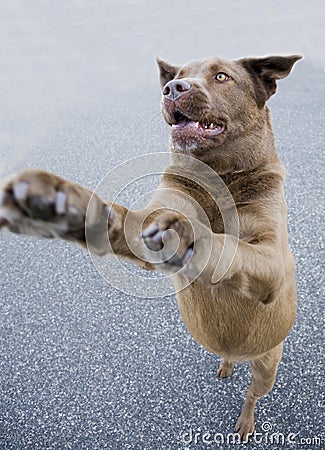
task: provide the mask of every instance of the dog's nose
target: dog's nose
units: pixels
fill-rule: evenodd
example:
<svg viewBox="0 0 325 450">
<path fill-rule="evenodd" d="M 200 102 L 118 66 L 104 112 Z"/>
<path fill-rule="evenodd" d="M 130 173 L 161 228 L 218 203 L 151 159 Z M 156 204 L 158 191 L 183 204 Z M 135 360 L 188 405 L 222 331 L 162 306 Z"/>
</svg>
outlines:
<svg viewBox="0 0 325 450">
<path fill-rule="evenodd" d="M 179 79 L 178 80 L 174 80 L 170 81 L 165 85 L 163 89 L 163 93 L 164 97 L 169 99 L 172 100 L 176 100 L 186 92 L 190 90 L 192 86 L 188 81 Z"/>
</svg>

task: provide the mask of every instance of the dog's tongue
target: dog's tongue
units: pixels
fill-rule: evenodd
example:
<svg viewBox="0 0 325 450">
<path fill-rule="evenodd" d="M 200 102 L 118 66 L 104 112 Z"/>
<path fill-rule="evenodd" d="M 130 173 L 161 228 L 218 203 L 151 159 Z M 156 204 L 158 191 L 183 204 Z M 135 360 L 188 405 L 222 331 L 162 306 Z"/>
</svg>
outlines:
<svg viewBox="0 0 325 450">
<path fill-rule="evenodd" d="M 174 125 L 172 125 L 172 127 L 177 128 L 190 127 L 194 128 L 198 128 L 199 126 L 199 122 L 196 122 L 192 120 L 184 118 L 176 124 Z"/>
</svg>

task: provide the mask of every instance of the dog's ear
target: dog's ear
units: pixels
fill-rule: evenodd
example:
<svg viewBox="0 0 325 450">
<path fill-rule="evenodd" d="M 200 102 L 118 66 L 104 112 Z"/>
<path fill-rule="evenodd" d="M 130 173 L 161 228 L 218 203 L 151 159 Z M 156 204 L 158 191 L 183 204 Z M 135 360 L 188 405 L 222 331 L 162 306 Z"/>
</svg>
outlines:
<svg viewBox="0 0 325 450">
<path fill-rule="evenodd" d="M 289 56 L 270 56 L 262 58 L 247 58 L 239 60 L 239 63 L 250 73 L 254 80 L 256 85 L 256 95 L 259 106 L 263 106 L 270 96 L 276 92 L 277 85 L 276 84 L 276 80 L 287 77 L 290 73 L 294 63 L 303 57 L 299 55 L 293 55 Z"/>
<path fill-rule="evenodd" d="M 171 65 L 171 64 L 157 57 L 156 59 L 159 70 L 160 82 L 161 88 L 169 81 L 173 80 L 181 67 Z"/>
</svg>

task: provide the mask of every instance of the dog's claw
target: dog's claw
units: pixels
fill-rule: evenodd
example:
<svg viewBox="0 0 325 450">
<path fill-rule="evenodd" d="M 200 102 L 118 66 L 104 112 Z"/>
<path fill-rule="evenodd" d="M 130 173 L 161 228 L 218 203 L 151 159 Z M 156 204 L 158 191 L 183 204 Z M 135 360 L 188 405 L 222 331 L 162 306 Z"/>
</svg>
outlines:
<svg viewBox="0 0 325 450">
<path fill-rule="evenodd" d="M 158 226 L 153 233 L 153 230 L 148 236 L 144 237 L 144 240 L 147 247 L 152 251 L 160 251 L 164 247 L 163 240 L 163 236 L 166 231 L 167 230 L 163 230 L 159 231 Z"/>
<path fill-rule="evenodd" d="M 158 232 L 159 228 L 157 224 L 151 224 L 149 227 L 142 231 L 141 236 L 142 238 L 146 238 L 150 237 L 154 235 Z"/>
<path fill-rule="evenodd" d="M 66 212 L 67 196 L 63 192 L 59 191 L 58 191 L 56 195 L 55 202 L 55 209 L 58 215 L 59 214 L 63 214 Z"/>
<path fill-rule="evenodd" d="M 115 213 L 114 212 L 113 207 L 110 207 L 108 211 L 108 223 L 111 225 L 112 224 L 115 217 Z"/>
<path fill-rule="evenodd" d="M 25 201 L 27 197 L 28 187 L 29 186 L 27 182 L 22 181 L 13 186 L 13 191 L 15 199 L 19 202 L 21 202 Z"/>
<path fill-rule="evenodd" d="M 167 230 L 162 230 L 152 235 L 151 240 L 155 242 L 155 243 L 159 243 L 163 240 L 163 237 Z M 162 241 L 161 243 L 162 244 Z"/>
<path fill-rule="evenodd" d="M 183 265 L 186 265 L 192 256 L 194 250 L 194 246 L 192 244 L 191 247 L 190 245 L 181 259 Z"/>
</svg>

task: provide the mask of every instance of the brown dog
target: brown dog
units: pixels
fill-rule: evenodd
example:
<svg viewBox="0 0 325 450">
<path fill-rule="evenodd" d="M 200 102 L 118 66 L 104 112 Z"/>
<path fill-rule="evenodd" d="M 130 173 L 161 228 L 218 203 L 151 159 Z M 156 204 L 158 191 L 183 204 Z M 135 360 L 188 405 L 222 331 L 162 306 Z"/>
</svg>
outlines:
<svg viewBox="0 0 325 450">
<path fill-rule="evenodd" d="M 165 172 L 160 186 L 146 210 L 130 211 L 117 204 L 106 203 L 87 189 L 40 170 L 26 170 L 7 181 L 2 188 L 0 225 L 16 233 L 31 234 L 48 238 L 57 237 L 86 245 L 98 255 L 113 252 L 121 257 L 130 258 L 142 267 L 171 272 L 177 293 L 179 308 L 184 321 L 194 338 L 209 351 L 223 356 L 217 375 L 223 378 L 231 375 L 234 362 L 249 361 L 252 369 L 252 382 L 235 429 L 244 440 L 254 429 L 254 410 L 257 400 L 268 393 L 273 386 L 282 353 L 283 342 L 295 320 L 296 300 L 294 261 L 288 246 L 286 207 L 283 191 L 284 170 L 276 152 L 267 101 L 276 90 L 276 80 L 286 77 L 300 56 L 252 58 L 233 61 L 214 59 L 194 62 L 179 68 L 158 59 L 162 91 L 162 113 L 171 130 L 172 165 Z M 179 237 L 179 246 L 175 247 L 175 231 Z"/>
</svg>

